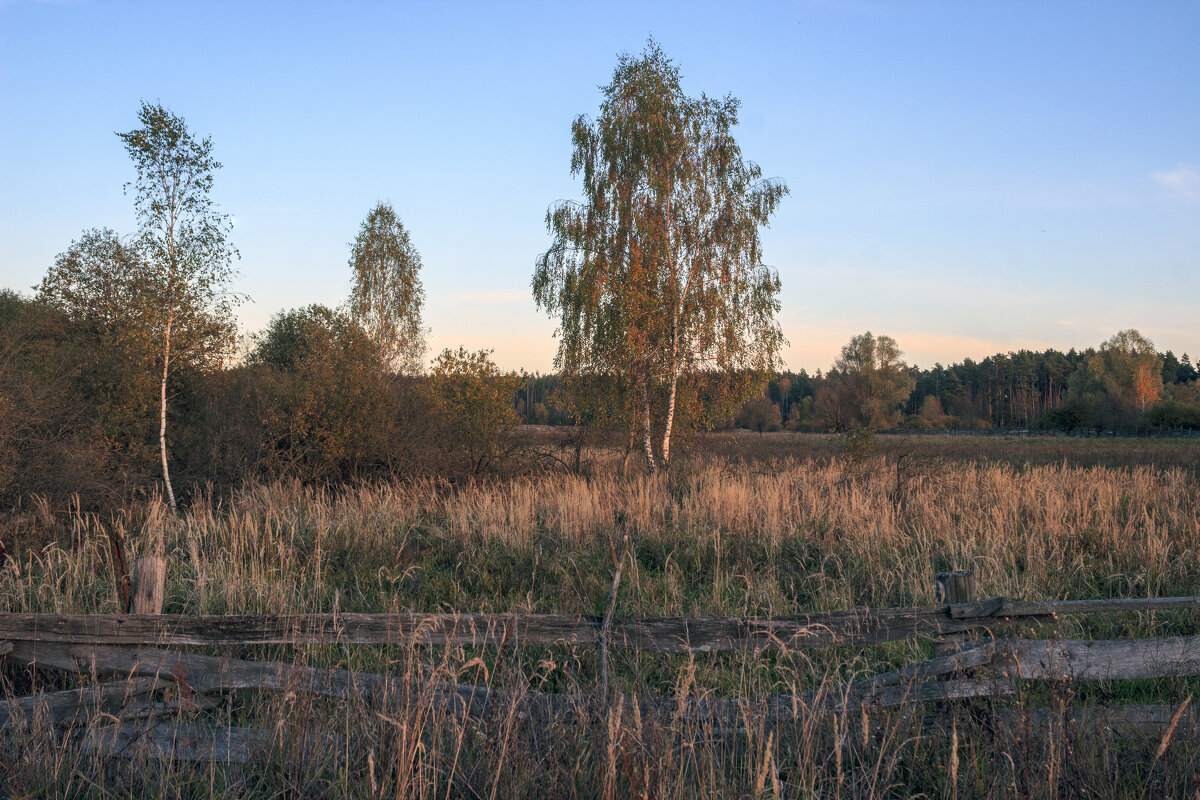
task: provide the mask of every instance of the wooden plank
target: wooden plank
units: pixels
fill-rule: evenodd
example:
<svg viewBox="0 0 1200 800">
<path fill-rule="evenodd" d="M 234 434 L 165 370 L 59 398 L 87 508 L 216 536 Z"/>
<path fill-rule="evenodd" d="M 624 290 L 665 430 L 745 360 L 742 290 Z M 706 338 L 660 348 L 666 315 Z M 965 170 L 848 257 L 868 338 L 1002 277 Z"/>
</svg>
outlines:
<svg viewBox="0 0 1200 800">
<path fill-rule="evenodd" d="M 1042 707 L 1022 709 L 995 709 L 995 716 L 1010 730 L 1023 730 L 1034 735 L 1046 735 L 1046 729 L 1054 726 L 1072 728 L 1091 733 L 1102 733 L 1118 737 L 1141 736 L 1161 737 L 1179 714 L 1175 736 L 1181 738 L 1194 734 L 1194 728 L 1200 725 L 1200 708 L 1190 705 L 1182 710 L 1180 704 L 1166 705 L 1141 705 L 1091 706 L 1060 708 Z"/>
<path fill-rule="evenodd" d="M 167 559 L 161 556 L 143 556 L 136 560 L 133 581 L 132 611 L 136 614 L 161 614 L 165 597 L 165 583 L 167 568 Z"/>
<path fill-rule="evenodd" d="M 306 692 L 338 699 L 360 698 L 369 701 L 410 696 L 421 688 L 402 678 L 392 676 L 200 655 L 152 648 L 118 647 L 18 641 L 10 655 L 16 661 L 32 666 L 63 670 L 84 674 L 142 676 L 173 681 L 201 694 L 219 691 L 254 689 Z M 438 700 L 469 705 L 476 703 L 485 708 L 489 700 L 486 689 L 458 684 L 438 684 Z"/>
<path fill-rule="evenodd" d="M 518 635 L 533 643 L 568 642 L 591 643 L 599 626 L 594 618 L 569 615 L 458 614 L 336 614 L 247 616 L 235 615 L 184 616 L 176 615 L 86 615 L 0 614 L 0 637 L 11 640 L 126 645 L 241 645 L 319 643 L 407 643 L 414 640 L 467 644 L 480 644 Z"/>
<path fill-rule="evenodd" d="M 962 571 L 942 572 L 935 575 L 935 593 L 938 603 L 957 604 L 975 601 L 977 589 L 977 577 L 973 571 Z"/>
<path fill-rule="evenodd" d="M 1129 640 L 1088 641 L 1084 640 L 1035 640 L 1005 639 L 994 642 L 996 655 L 993 664 L 998 674 L 1029 679 L 1056 680 L 1092 680 L 1137 679 L 1200 675 L 1200 636 Z"/>
<path fill-rule="evenodd" d="M 209 724 L 128 723 L 94 728 L 87 731 L 80 743 L 80 752 L 108 757 L 148 758 L 160 760 L 207 761 L 230 764 L 242 764 L 262 761 L 277 746 L 300 747 L 312 758 L 334 758 L 344 745 L 343 737 L 328 733 L 297 736 L 259 728 L 233 727 Z"/>
<path fill-rule="evenodd" d="M 1015 683 L 1010 679 L 987 678 L 972 678 L 891 686 L 864 699 L 863 704 L 868 707 L 889 707 L 910 704 L 986 697 L 1014 695 L 1016 691 Z"/>
<path fill-rule="evenodd" d="M 1143 612 L 1161 610 L 1200 609 L 1200 596 L 1160 598 L 1132 598 L 1056 601 L 1018 601 L 1005 598 L 991 598 L 970 603 L 951 605 L 949 611 L 951 618 L 966 619 L 982 617 L 1052 617 L 1058 615 L 1080 615 L 1119 612 Z"/>
<path fill-rule="evenodd" d="M 131 679 L 9 699 L 0 701 L 0 730 L 23 726 L 38 719 L 52 725 L 68 724 L 97 713 L 117 715 L 129 706 L 142 700 L 165 682 L 152 677 L 140 677 Z"/>
<path fill-rule="evenodd" d="M 955 619 L 966 619 L 991 617 L 997 614 L 1002 608 L 1006 599 L 1002 597 L 994 597 L 980 600 L 949 605 L 949 615 Z"/>
<path fill-rule="evenodd" d="M 947 615 L 946 606 L 871 610 L 866 608 L 778 618 L 666 618 L 614 623 L 614 641 L 635 649 L 677 653 L 722 651 L 742 649 L 816 649 L 859 644 L 880 643 L 918 636 L 932 636 L 965 631 L 977 627 L 971 620 L 953 620 Z"/>
<path fill-rule="evenodd" d="M 930 660 L 876 676 L 860 679 L 848 685 L 851 690 L 862 695 L 868 695 L 884 688 L 913 682 L 922 678 L 945 675 L 956 671 L 984 666 L 991 663 L 994 657 L 994 647 L 990 643 L 975 647 L 969 647 L 956 652 L 936 657 Z"/>
<path fill-rule="evenodd" d="M 15 641 L 115 645 L 237 645 L 327 643 L 440 643 L 476 645 L 505 641 L 529 644 L 594 644 L 603 622 L 599 618 L 571 615 L 462 614 L 359 614 L 238 616 L 116 615 L 57 615 L 0 613 L 0 637 Z M 943 606 L 879 610 L 861 609 L 776 618 L 663 618 L 613 622 L 608 638 L 612 645 L 666 653 L 711 652 L 735 649 L 776 648 L 804 649 L 890 641 L 920 635 L 930 636 L 965 631 L 976 626 L 971 620 L 951 620 Z"/>
<path fill-rule="evenodd" d="M 407 643 L 476 645 L 500 643 L 593 645 L 603 625 L 599 617 L 572 615 L 464 614 L 333 614 L 248 616 L 106 615 L 63 615 L 0 613 L 0 641 L 30 641 L 109 645 L 243 645 L 329 643 L 364 644 Z M 676 618 L 613 621 L 607 640 L 614 646 L 666 653 L 712 652 L 742 649 L 812 649 L 884 642 L 918 636 L 939 636 L 969 631 L 1012 618 L 1049 617 L 1056 615 L 1200 608 L 1200 597 L 1032 602 L 995 598 L 956 605 L 885 609 L 857 609 L 773 618 L 738 617 Z"/>
<path fill-rule="evenodd" d="M 344 738 L 332 733 L 283 734 L 291 738 L 277 740 L 275 732 L 260 728 L 232 727 L 209 724 L 176 724 L 165 722 L 150 726 L 132 723 L 89 729 L 79 743 L 81 752 L 107 757 L 142 758 L 239 764 L 259 762 L 267 758 L 275 747 L 300 747 L 312 757 L 334 758 L 345 746 Z M 1134 705 L 1130 706 L 1094 706 L 1063 709 L 1046 707 L 993 709 L 986 719 L 997 732 L 1016 738 L 1029 736 L 1044 737 L 1066 728 L 1086 735 L 1159 737 L 1168 729 L 1179 709 L 1177 705 Z M 1188 708 L 1178 721 L 1177 737 L 1182 737 L 1200 723 L 1200 709 Z M 945 736 L 947 722 L 938 716 L 927 719 L 927 736 Z M 786 705 L 778 705 L 773 716 L 777 723 L 802 718 L 802 714 L 789 714 Z M 743 725 L 744 717 L 731 718 L 731 725 Z"/>
<path fill-rule="evenodd" d="M 445 707 L 448 712 L 484 717 L 494 708 L 516 703 L 533 714 L 582 713 L 603 704 L 606 699 L 582 694 L 569 695 L 521 692 L 450 683 L 413 683 L 401 677 L 169 652 L 161 649 L 18 642 L 12 656 L 21 663 L 88 674 L 140 675 L 178 681 L 198 693 L 244 689 L 308 692 L 338 699 L 358 698 L 368 702 L 398 701 L 406 698 Z M 644 713 L 671 716 L 681 715 L 709 719 L 737 719 L 749 705 L 774 720 L 864 705 L 883 706 L 995 694 L 996 681 L 954 682 L 909 685 L 916 679 L 987 664 L 993 655 L 987 646 L 941 657 L 891 673 L 829 686 L 797 696 L 785 695 L 761 698 L 617 698 L 614 702 L 635 702 Z"/>
</svg>

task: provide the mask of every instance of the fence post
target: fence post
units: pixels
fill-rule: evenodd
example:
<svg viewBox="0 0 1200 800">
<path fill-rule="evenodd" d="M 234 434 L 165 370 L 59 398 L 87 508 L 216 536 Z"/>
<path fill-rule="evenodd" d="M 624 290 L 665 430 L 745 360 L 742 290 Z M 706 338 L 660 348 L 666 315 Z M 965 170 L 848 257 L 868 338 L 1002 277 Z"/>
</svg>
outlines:
<svg viewBox="0 0 1200 800">
<path fill-rule="evenodd" d="M 974 571 L 954 571 L 938 573 L 935 578 L 936 582 L 935 593 L 937 604 L 954 604 L 975 601 L 976 597 L 977 582 Z"/>
<path fill-rule="evenodd" d="M 938 572 L 935 577 L 935 593 L 936 603 L 949 605 L 966 602 L 971 602 L 976 599 L 977 581 L 973 571 Z M 935 656 L 948 655 L 969 646 L 974 639 L 974 635 L 969 633 L 940 638 L 935 644 L 934 650 Z"/>
<path fill-rule="evenodd" d="M 137 559 L 133 579 L 133 614 L 161 614 L 164 602 L 166 570 L 167 562 L 163 556 L 144 556 Z"/>
</svg>

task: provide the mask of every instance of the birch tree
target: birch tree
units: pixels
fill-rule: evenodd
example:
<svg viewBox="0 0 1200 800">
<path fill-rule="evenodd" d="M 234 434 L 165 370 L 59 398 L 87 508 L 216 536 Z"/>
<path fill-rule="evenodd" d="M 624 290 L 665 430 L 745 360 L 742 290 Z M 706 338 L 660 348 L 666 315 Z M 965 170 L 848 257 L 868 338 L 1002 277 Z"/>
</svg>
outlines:
<svg viewBox="0 0 1200 800">
<path fill-rule="evenodd" d="M 744 159 L 733 135 L 739 104 L 733 96 L 688 98 L 681 89 L 679 69 L 652 39 L 640 56 L 621 55 L 596 121 L 582 115 L 573 124 L 572 174 L 582 177 L 584 199 L 559 203 L 547 212 L 547 226 L 554 239 L 549 250 L 537 259 L 532 289 L 538 306 L 560 319 L 557 366 L 568 373 L 604 373 L 621 376 L 632 388 L 647 470 L 654 472 L 657 460 L 669 465 L 681 381 L 710 369 L 731 376 L 770 370 L 784 339 L 776 319 L 780 283 L 777 272 L 763 263 L 760 234 L 788 188 L 779 179 L 764 179 L 758 165 Z M 655 430 L 662 430 L 656 459 Z"/>
<path fill-rule="evenodd" d="M 238 253 L 229 242 L 230 218 L 219 211 L 210 196 L 214 173 L 222 166 L 212 155 L 211 138 L 197 138 L 188 130 L 185 120 L 159 104 L 142 103 L 138 116 L 141 127 L 125 133 L 118 133 L 136 170 L 136 179 L 124 187 L 133 187 L 138 224 L 137 249 L 148 265 L 147 275 L 136 294 L 134 310 L 154 327 L 159 344 L 159 447 L 163 479 L 171 511 L 178 508 L 170 476 L 167 435 L 168 383 L 178 346 L 187 342 L 187 350 L 211 351 L 228 347 L 233 297 L 225 291 L 233 276 L 232 260 Z"/>
<path fill-rule="evenodd" d="M 351 247 L 350 265 L 355 278 L 349 305 L 352 315 L 367 331 L 376 345 L 381 361 L 398 372 L 411 374 L 419 371 L 425 348 L 421 314 L 425 296 L 420 277 L 421 259 L 402 222 L 389 204 L 379 203 L 366 217 Z"/>
</svg>

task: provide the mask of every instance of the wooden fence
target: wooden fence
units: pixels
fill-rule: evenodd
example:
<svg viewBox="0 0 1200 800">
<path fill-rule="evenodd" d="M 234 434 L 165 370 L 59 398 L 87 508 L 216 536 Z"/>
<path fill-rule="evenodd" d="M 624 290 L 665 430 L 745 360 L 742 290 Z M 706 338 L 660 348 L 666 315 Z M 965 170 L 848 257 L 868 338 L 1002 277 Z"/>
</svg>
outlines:
<svg viewBox="0 0 1200 800">
<path fill-rule="evenodd" d="M 171 685 L 186 693 L 191 708 L 213 705 L 213 694 L 246 689 L 288 691 L 372 702 L 409 696 L 414 687 L 394 676 L 203 655 L 164 648 L 186 646 L 294 645 L 316 643 L 441 645 L 598 645 L 599 692 L 591 695 L 549 694 L 448 683 L 420 687 L 456 713 L 484 717 L 500 704 L 522 703 L 530 714 L 584 714 L 615 703 L 636 704 L 640 713 L 736 725 L 749 706 L 763 720 L 778 722 L 815 712 L 877 709 L 915 703 L 1013 694 L 1019 680 L 1044 681 L 1142 679 L 1200 675 L 1200 635 L 1102 641 L 995 637 L 992 633 L 1013 621 L 1046 622 L 1060 617 L 1118 612 L 1200 610 L 1200 597 L 1030 602 L 999 597 L 977 600 L 969 572 L 938 575 L 939 605 L 912 608 L 860 609 L 769 618 L 748 617 L 613 619 L 618 570 L 605 616 L 489 614 L 325 614 L 253 616 L 85 615 L 0 613 L 0 656 L 26 666 L 120 679 L 79 689 L 0 700 L 0 730 L 18 728 L 36 714 L 56 725 L 79 724 L 102 714 L 117 716 L 122 723 L 88 735 L 84 745 L 100 752 L 122 753 L 136 722 L 175 712 L 179 706 L 154 700 L 160 690 Z M 608 647 L 677 654 L 748 650 L 807 650 L 898 641 L 914 636 L 941 640 L 940 654 L 928 661 L 801 695 L 697 699 L 619 696 L 608 693 Z M 143 735 L 139 740 L 163 745 L 152 754 L 237 761 L 251 758 L 262 731 L 191 726 L 182 750 L 164 752 L 167 735 Z M 1100 714 L 1105 727 L 1151 728 L 1180 722 L 1183 707 L 1145 706 L 1077 711 L 1080 716 Z M 148 591 L 144 607 L 155 608 L 154 589 Z"/>
</svg>

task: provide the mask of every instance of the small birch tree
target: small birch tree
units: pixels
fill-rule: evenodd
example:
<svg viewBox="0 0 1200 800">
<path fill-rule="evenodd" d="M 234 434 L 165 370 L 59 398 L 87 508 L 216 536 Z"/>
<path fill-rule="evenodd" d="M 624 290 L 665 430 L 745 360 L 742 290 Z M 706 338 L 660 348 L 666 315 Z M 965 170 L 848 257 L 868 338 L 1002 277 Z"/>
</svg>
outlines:
<svg viewBox="0 0 1200 800">
<path fill-rule="evenodd" d="M 425 296 L 419 274 L 422 266 L 420 256 L 403 224 L 389 204 L 379 203 L 366 217 L 351 247 L 350 265 L 355 276 L 349 305 L 353 318 L 364 327 L 376 345 L 382 363 L 401 373 L 412 374 L 419 371 L 425 350 L 421 314 Z"/>
<path fill-rule="evenodd" d="M 788 189 L 779 179 L 763 179 L 760 167 L 744 159 L 733 135 L 739 103 L 734 97 L 689 99 L 681 90 L 679 70 L 652 39 L 639 57 L 621 56 L 595 122 L 581 115 L 573 125 L 572 173 L 583 177 L 584 201 L 559 203 L 546 214 L 553 245 L 536 262 L 532 291 L 539 306 L 560 319 L 557 366 L 565 372 L 611 374 L 633 387 L 647 470 L 657 469 L 654 447 L 655 415 L 662 431 L 658 454 L 664 467 L 670 463 L 680 381 L 710 370 L 741 377 L 751 393 L 755 382 L 743 380 L 746 373 L 770 370 L 784 338 L 776 321 L 780 283 L 776 271 L 763 264 L 759 233 Z M 661 397 L 661 416 L 651 410 L 656 397 Z"/>
<path fill-rule="evenodd" d="M 147 277 L 136 296 L 134 312 L 139 314 L 155 328 L 160 344 L 159 446 L 163 478 L 171 511 L 178 508 L 170 477 L 167 438 L 168 382 L 177 347 L 186 338 L 192 349 L 228 349 L 233 298 L 225 291 L 233 276 L 232 261 L 237 254 L 228 239 L 231 228 L 230 217 L 220 212 L 210 197 L 214 172 L 222 166 L 213 156 L 210 138 L 197 139 L 188 129 L 185 120 L 159 104 L 142 103 L 138 116 L 141 127 L 125 133 L 117 133 L 136 169 L 136 179 L 125 187 L 133 186 L 139 227 L 136 246 L 148 266 Z"/>
</svg>

